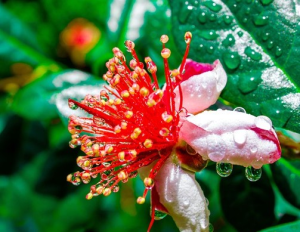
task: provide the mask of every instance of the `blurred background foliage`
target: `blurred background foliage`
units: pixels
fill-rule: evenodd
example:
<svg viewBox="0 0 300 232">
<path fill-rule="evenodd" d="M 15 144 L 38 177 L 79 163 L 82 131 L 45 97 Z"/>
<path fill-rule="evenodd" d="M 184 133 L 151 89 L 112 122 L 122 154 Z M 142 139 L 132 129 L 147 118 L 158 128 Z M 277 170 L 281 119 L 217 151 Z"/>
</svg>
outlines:
<svg viewBox="0 0 300 232">
<path fill-rule="evenodd" d="M 220 102 L 212 107 L 217 109 L 220 105 L 241 106 L 255 115 L 266 114 L 274 121 L 283 149 L 283 158 L 274 164 L 264 166 L 261 180 L 254 183 L 247 181 L 242 167 L 235 167 L 231 177 L 222 178 L 216 174 L 214 165 L 195 175 L 210 203 L 211 222 L 216 231 L 300 231 L 300 187 L 299 102 L 299 80 L 296 76 L 300 57 L 298 44 L 299 22 L 294 1 L 286 1 L 285 10 L 293 17 L 289 18 L 278 8 L 278 1 L 267 0 L 205 1 L 183 1 L 113 0 L 65 1 L 51 0 L 1 0 L 0 5 L 0 145 L 1 149 L 0 176 L 0 231 L 48 232 L 81 231 L 146 231 L 150 219 L 149 198 L 145 205 L 136 205 L 135 200 L 143 191 L 143 183 L 137 178 L 122 185 L 119 192 L 106 197 L 100 196 L 88 201 L 84 198 L 90 186 L 75 187 L 66 182 L 66 176 L 78 169 L 75 160 L 82 152 L 78 149 L 70 149 L 68 144 L 70 137 L 66 127 L 67 117 L 70 113 L 67 103 L 69 97 L 79 99 L 88 93 L 97 93 L 103 82 L 101 78 L 106 71 L 105 63 L 112 55 L 111 49 L 116 46 L 125 51 L 123 43 L 127 39 L 134 40 L 139 57 L 151 56 L 158 66 L 158 76 L 163 84 L 163 65 L 160 56 L 161 45 L 159 39 L 163 33 L 170 36 L 168 46 L 172 51 L 170 66 L 175 69 L 180 62 L 184 44 L 183 35 L 187 29 L 193 32 L 191 58 L 206 63 L 220 58 L 228 73 L 229 80 Z M 153 231 L 178 231 L 170 216 L 154 223 Z M 278 36 L 283 27 L 288 33 L 283 36 Z"/>
</svg>

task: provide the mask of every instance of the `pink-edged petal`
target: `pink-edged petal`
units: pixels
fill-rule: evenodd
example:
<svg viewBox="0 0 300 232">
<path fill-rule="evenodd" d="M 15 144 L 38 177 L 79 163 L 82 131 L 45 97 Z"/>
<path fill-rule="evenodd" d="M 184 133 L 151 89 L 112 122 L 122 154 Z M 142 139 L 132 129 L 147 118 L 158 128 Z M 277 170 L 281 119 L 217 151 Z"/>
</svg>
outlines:
<svg viewBox="0 0 300 232">
<path fill-rule="evenodd" d="M 212 64 L 204 63 L 199 63 L 190 59 L 187 59 L 185 65 L 184 70 L 185 70 L 182 76 L 182 81 L 184 81 L 190 78 L 191 76 L 198 75 L 205 72 L 211 71 L 215 68 L 214 67 Z"/>
<path fill-rule="evenodd" d="M 252 166 L 255 168 L 259 168 L 264 164 L 272 163 L 279 159 L 281 155 L 281 150 L 277 136 L 272 126 L 271 120 L 264 116 L 260 116 L 256 117 L 249 114 L 233 111 L 220 110 L 216 111 L 207 111 L 194 116 L 187 117 L 182 127 L 180 133 L 180 138 L 187 142 L 191 146 L 205 159 L 209 159 L 216 162 L 222 162 L 235 164 L 243 166 Z"/>
<path fill-rule="evenodd" d="M 180 84 L 182 89 L 183 97 L 183 107 L 187 109 L 189 113 L 193 114 L 204 110 L 216 102 L 222 90 L 225 86 L 227 81 L 227 76 L 219 60 L 216 60 L 213 65 L 213 69 L 211 71 L 207 71 L 200 74 L 196 74 L 181 82 Z M 174 91 L 176 95 L 175 102 L 177 109 L 179 108 L 180 97 L 179 91 L 179 87 L 177 86 Z"/>
<path fill-rule="evenodd" d="M 208 203 L 199 185 L 195 179 L 194 173 L 183 170 L 177 165 L 172 162 L 172 157 L 169 157 L 158 173 L 155 179 L 155 186 L 161 203 L 168 211 L 168 212 L 175 222 L 180 231 L 188 232 L 203 231 L 209 231 L 209 216 Z"/>
</svg>

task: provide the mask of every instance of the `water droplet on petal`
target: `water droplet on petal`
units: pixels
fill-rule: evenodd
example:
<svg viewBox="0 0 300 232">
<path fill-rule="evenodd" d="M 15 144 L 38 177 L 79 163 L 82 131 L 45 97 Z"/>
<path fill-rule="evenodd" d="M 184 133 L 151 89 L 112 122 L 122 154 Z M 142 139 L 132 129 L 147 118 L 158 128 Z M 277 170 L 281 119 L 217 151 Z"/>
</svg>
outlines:
<svg viewBox="0 0 300 232">
<path fill-rule="evenodd" d="M 230 163 L 225 163 L 219 162 L 221 163 L 217 163 L 216 166 L 216 170 L 218 174 L 222 177 L 227 177 L 231 174 L 233 169 L 233 165 Z"/>
<path fill-rule="evenodd" d="M 237 112 L 246 113 L 246 110 L 242 107 L 236 107 L 233 111 Z"/>
<path fill-rule="evenodd" d="M 256 117 L 254 122 L 256 127 L 261 128 L 259 129 L 270 130 L 272 127 L 272 122 L 268 117 L 264 116 L 259 116 L 257 117 Z"/>
<path fill-rule="evenodd" d="M 187 198 L 185 201 L 184 199 L 183 205 L 185 208 L 189 207 L 190 203 L 190 202 Z"/>
<path fill-rule="evenodd" d="M 210 159 L 214 161 L 217 162 L 221 161 L 224 157 L 224 154 L 220 152 L 215 151 L 217 152 L 212 152 L 208 153 L 209 160 Z"/>
<path fill-rule="evenodd" d="M 251 147 L 250 146 L 250 151 L 252 154 L 256 154 L 258 149 L 255 145 Z"/>
<path fill-rule="evenodd" d="M 262 174 L 262 172 L 261 168 L 257 169 L 256 169 L 251 166 L 250 166 L 245 169 L 245 173 L 246 177 L 249 181 L 254 182 L 260 179 Z"/>
<path fill-rule="evenodd" d="M 154 217 L 155 220 L 160 220 L 166 217 L 167 215 L 167 213 L 157 210 L 155 210 Z"/>
<path fill-rule="evenodd" d="M 246 141 L 247 137 L 247 135 L 245 131 L 243 130 L 235 130 L 233 133 L 233 138 L 235 143 L 239 146 L 244 145 Z"/>
</svg>

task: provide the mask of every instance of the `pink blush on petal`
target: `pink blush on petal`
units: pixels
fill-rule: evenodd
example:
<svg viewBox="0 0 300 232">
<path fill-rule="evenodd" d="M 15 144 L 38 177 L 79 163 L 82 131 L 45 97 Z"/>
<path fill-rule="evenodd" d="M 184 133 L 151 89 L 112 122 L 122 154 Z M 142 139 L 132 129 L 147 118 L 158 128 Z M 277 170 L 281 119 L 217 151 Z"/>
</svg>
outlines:
<svg viewBox="0 0 300 232">
<path fill-rule="evenodd" d="M 185 66 L 185 71 L 182 76 L 182 81 L 184 81 L 190 78 L 191 76 L 198 75 L 205 72 L 212 71 L 214 67 L 214 66 L 208 63 L 199 63 L 194 61 L 190 59 L 187 59 Z"/>
</svg>

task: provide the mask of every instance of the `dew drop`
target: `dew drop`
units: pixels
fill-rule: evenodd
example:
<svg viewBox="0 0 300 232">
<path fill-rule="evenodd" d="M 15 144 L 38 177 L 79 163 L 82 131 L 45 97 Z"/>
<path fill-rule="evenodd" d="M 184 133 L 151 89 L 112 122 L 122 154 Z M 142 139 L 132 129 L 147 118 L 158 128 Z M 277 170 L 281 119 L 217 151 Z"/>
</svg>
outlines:
<svg viewBox="0 0 300 232">
<path fill-rule="evenodd" d="M 217 162 L 221 161 L 224 157 L 225 154 L 220 152 L 214 151 L 216 152 L 212 152 L 208 153 L 209 160 L 210 159 L 214 161 Z"/>
<path fill-rule="evenodd" d="M 232 23 L 233 19 L 233 17 L 229 15 L 224 15 L 224 22 L 229 25 L 230 24 Z"/>
<path fill-rule="evenodd" d="M 240 32 L 237 32 L 238 36 L 241 37 L 242 37 L 244 33 L 242 31 L 238 31 Z"/>
<path fill-rule="evenodd" d="M 210 46 L 207 48 L 207 52 L 211 54 L 214 52 L 214 46 Z"/>
<path fill-rule="evenodd" d="M 166 217 L 167 215 L 167 213 L 157 210 L 155 210 L 154 215 L 154 219 L 156 220 L 160 220 Z"/>
<path fill-rule="evenodd" d="M 244 24 L 245 23 L 248 21 L 248 18 L 245 18 L 242 20 Z"/>
<path fill-rule="evenodd" d="M 236 107 L 233 111 L 242 113 L 246 113 L 246 110 L 242 107 Z"/>
<path fill-rule="evenodd" d="M 254 20 L 254 24 L 258 26 L 262 26 L 266 25 L 269 21 L 269 17 L 263 14 L 259 14 L 261 15 L 256 16 Z"/>
<path fill-rule="evenodd" d="M 256 154 L 258 149 L 257 148 L 256 146 L 252 146 L 251 148 L 250 146 L 250 150 L 251 154 Z"/>
<path fill-rule="evenodd" d="M 245 12 L 248 16 L 249 15 L 251 11 L 251 9 L 252 8 L 248 7 Z"/>
<path fill-rule="evenodd" d="M 257 127 L 264 130 L 270 130 L 272 127 L 272 123 L 270 119 L 268 117 L 264 116 L 259 116 L 255 118 L 254 122 L 256 127 Z"/>
<path fill-rule="evenodd" d="M 201 12 L 198 16 L 198 21 L 203 24 L 206 23 L 206 13 L 205 12 Z"/>
<path fill-rule="evenodd" d="M 269 39 L 270 33 L 266 32 L 262 35 L 262 40 L 265 41 L 267 41 Z"/>
<path fill-rule="evenodd" d="M 79 109 L 77 108 L 79 107 L 75 104 L 74 103 L 74 102 L 69 101 L 68 104 L 69 108 L 73 110 Z"/>
<path fill-rule="evenodd" d="M 235 130 L 233 133 L 233 138 L 235 143 L 239 146 L 244 145 L 246 141 L 247 137 L 247 135 L 245 131 L 243 130 Z"/>
<path fill-rule="evenodd" d="M 213 30 L 203 30 L 199 32 L 199 36 L 205 39 L 210 40 L 215 40 L 218 36 L 218 34 Z"/>
<path fill-rule="evenodd" d="M 183 201 L 183 205 L 185 208 L 189 207 L 190 203 L 191 202 L 187 199 Z"/>
<path fill-rule="evenodd" d="M 207 1 L 202 4 L 204 5 L 211 10 L 215 12 L 219 12 L 222 8 L 222 6 L 218 4 L 214 3 L 216 2 L 211 1 Z"/>
<path fill-rule="evenodd" d="M 268 5 L 274 1 L 272 0 L 260 0 L 260 2 L 264 5 Z"/>
<path fill-rule="evenodd" d="M 246 0 L 246 2 L 250 4 L 250 2 L 251 4 L 253 0 Z"/>
<path fill-rule="evenodd" d="M 274 42 L 273 41 L 269 41 L 267 45 L 268 50 L 269 49 L 272 49 L 274 45 Z"/>
<path fill-rule="evenodd" d="M 281 56 L 282 53 L 282 49 L 281 48 L 277 46 L 276 49 L 275 54 L 277 57 Z"/>
<path fill-rule="evenodd" d="M 227 177 L 231 174 L 233 169 L 233 165 L 230 163 L 224 163 L 220 162 L 216 164 L 216 170 L 218 174 L 222 177 Z"/>
<path fill-rule="evenodd" d="M 241 60 L 240 59 L 240 55 L 239 57 L 238 53 L 234 52 L 227 52 L 223 54 L 223 57 L 225 65 L 230 69 L 236 69 L 240 64 Z"/>
<path fill-rule="evenodd" d="M 212 21 L 216 21 L 217 17 L 215 13 L 214 15 L 213 13 L 209 15 L 209 20 Z"/>
<path fill-rule="evenodd" d="M 245 54 L 253 60 L 258 61 L 262 59 L 262 55 L 258 52 L 257 52 L 253 49 L 249 47 L 246 47 L 244 53 L 245 51 Z"/>
<path fill-rule="evenodd" d="M 261 168 L 257 169 L 256 169 L 251 166 L 247 167 L 246 166 L 245 173 L 246 177 L 249 181 L 254 182 L 260 179 L 262 174 L 262 172 Z"/>
<path fill-rule="evenodd" d="M 233 35 L 232 34 L 228 34 L 226 38 L 222 41 L 222 44 L 227 47 L 231 46 L 235 44 L 235 39 Z"/>
<path fill-rule="evenodd" d="M 181 11 L 179 15 L 179 22 L 183 24 L 187 22 L 188 19 L 194 8 L 192 5 L 184 5 L 181 9 Z"/>
</svg>

